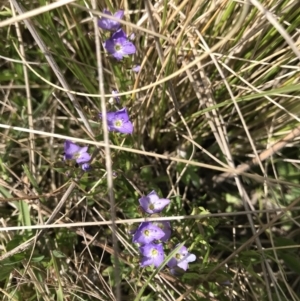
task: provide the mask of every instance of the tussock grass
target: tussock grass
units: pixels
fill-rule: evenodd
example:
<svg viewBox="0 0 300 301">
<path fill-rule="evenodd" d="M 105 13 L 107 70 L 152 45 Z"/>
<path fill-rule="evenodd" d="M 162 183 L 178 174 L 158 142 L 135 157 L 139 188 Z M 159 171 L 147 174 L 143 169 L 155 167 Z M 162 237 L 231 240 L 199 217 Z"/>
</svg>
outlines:
<svg viewBox="0 0 300 301">
<path fill-rule="evenodd" d="M 45 0 L 25 1 L 2 1 L 0 13 L 0 65 L 1 116 L 0 167 L 1 218 L 0 293 L 3 300 L 299 300 L 299 191 L 299 141 L 300 7 L 298 1 L 199 1 L 195 0 L 177 1 L 63 1 L 53 9 Z M 136 224 L 142 216 L 138 206 L 138 198 L 154 189 L 172 201 L 163 216 L 174 217 L 172 240 L 165 246 L 168 251 L 178 243 L 185 242 L 198 259 L 181 278 L 171 275 L 164 265 L 158 270 L 139 267 L 139 250 L 131 242 L 130 227 Z M 126 12 L 122 24 L 125 32 L 135 34 L 136 55 L 118 63 L 103 51 L 102 44 L 107 35 L 96 27 L 95 18 L 100 16 L 105 7 L 115 11 L 122 7 Z M 96 115 L 105 107 L 109 112 L 117 107 L 108 101 L 114 88 L 120 92 L 121 106 L 126 106 L 134 123 L 134 134 L 126 136 L 108 132 Z M 93 153 L 92 170 L 85 174 L 63 162 L 63 143 L 66 138 L 88 145 Z M 131 71 L 134 63 L 143 66 L 137 75 Z M 19 17 L 22 11 L 30 14 L 26 17 Z M 110 154 L 104 142 L 109 140 Z"/>
</svg>

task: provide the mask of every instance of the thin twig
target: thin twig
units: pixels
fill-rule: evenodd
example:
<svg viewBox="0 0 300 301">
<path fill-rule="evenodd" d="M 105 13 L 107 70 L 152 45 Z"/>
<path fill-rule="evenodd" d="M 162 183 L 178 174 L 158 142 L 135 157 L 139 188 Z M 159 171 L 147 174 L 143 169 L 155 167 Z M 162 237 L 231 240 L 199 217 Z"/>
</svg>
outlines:
<svg viewBox="0 0 300 301">
<path fill-rule="evenodd" d="M 264 151 L 256 158 L 252 159 L 250 162 L 242 164 L 236 168 L 236 170 L 234 173 L 230 172 L 226 172 L 214 177 L 213 181 L 216 185 L 221 183 L 225 180 L 234 177 L 235 175 L 239 175 L 242 174 L 248 170 L 253 166 L 267 159 L 283 148 L 291 141 L 296 138 L 300 136 L 300 126 L 298 126 L 298 127 L 294 129 L 282 139 L 280 140 Z"/>
<path fill-rule="evenodd" d="M 111 227 L 112 233 L 113 248 L 116 256 L 114 262 L 115 265 L 114 272 L 116 287 L 116 300 L 121 301 L 121 297 L 120 266 L 118 255 L 119 255 L 118 240 L 117 235 L 117 227 L 115 223 L 116 218 L 115 205 L 114 191 L 113 184 L 113 176 L 111 155 L 109 135 L 107 122 L 104 122 L 107 120 L 106 103 L 104 95 L 105 94 L 104 87 L 104 80 L 102 59 L 101 46 L 99 34 L 98 23 L 98 19 L 96 16 L 93 18 L 94 24 L 95 38 L 96 52 L 97 62 L 98 80 L 98 84 L 99 90 L 101 97 L 101 105 L 103 136 L 104 142 L 105 158 L 107 177 L 108 195 L 110 203 L 110 209 L 112 225 Z M 96 0 L 92 0 L 92 6 L 95 11 L 97 7 Z"/>
</svg>

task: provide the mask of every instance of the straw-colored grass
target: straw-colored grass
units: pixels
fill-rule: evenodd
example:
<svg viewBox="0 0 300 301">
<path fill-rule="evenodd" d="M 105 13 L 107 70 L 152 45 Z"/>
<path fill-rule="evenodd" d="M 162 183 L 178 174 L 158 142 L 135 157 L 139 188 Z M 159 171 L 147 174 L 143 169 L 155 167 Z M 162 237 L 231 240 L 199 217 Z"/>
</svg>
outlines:
<svg viewBox="0 0 300 301">
<path fill-rule="evenodd" d="M 300 6 L 297 0 L 274 1 L 187 0 L 179 1 L 82 1 L 9 0 L 0 2 L 0 89 L 1 95 L 0 140 L 0 222 L 2 227 L 0 234 L 0 295 L 3 301 L 14 300 L 165 300 L 300 300 L 299 231 L 298 215 L 300 211 L 299 149 L 300 73 Z M 130 229 L 144 218 L 137 199 L 155 189 L 161 196 L 171 199 L 171 205 L 159 216 L 172 218 L 172 239 L 165 245 L 166 255 L 179 243 L 184 243 L 197 258 L 180 277 L 171 275 L 166 265 L 169 255 L 160 268 L 140 268 L 138 247 L 132 243 Z M 103 42 L 109 36 L 96 26 L 104 8 L 125 10 L 122 26 L 128 35 L 134 33 L 135 55 L 118 62 L 103 50 Z M 88 146 L 93 155 L 91 172 L 84 173 L 78 168 L 66 165 L 63 159 L 65 138 Z M 112 134 L 97 116 L 99 112 L 111 111 L 126 106 L 134 125 L 133 135 Z M 109 103 L 113 88 L 120 92 L 121 105 Z M 134 64 L 141 64 L 141 71 L 135 74 L 131 69 Z"/>
</svg>

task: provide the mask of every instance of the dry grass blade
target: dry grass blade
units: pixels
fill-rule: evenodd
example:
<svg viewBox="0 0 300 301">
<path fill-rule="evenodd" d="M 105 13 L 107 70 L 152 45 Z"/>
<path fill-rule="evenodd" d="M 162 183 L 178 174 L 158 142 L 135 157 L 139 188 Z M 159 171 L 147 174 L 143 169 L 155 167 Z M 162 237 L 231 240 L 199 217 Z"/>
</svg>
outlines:
<svg viewBox="0 0 300 301">
<path fill-rule="evenodd" d="M 299 147 L 300 73 L 299 57 L 300 25 L 300 7 L 296 0 L 230 1 L 219 0 L 149 1 L 79 1 L 11 0 L 2 3 L 0 9 L 0 67 L 1 118 L 0 125 L 0 294 L 3 300 L 113 300 L 162 300 L 255 300 L 264 301 L 300 299 L 299 213 L 300 175 Z M 69 157 L 68 142 L 75 153 Z M 104 30 L 104 23 L 114 30 Z"/>
<path fill-rule="evenodd" d="M 51 67 L 53 71 L 56 75 L 62 86 L 65 89 L 70 100 L 73 104 L 80 117 L 83 121 L 84 125 L 91 135 L 91 137 L 94 136 L 93 132 L 89 124 L 89 123 L 84 114 L 81 107 L 75 98 L 72 94 L 68 92 L 70 89 L 60 69 L 53 58 L 51 54 L 52 53 L 49 53 L 45 44 L 41 38 L 38 34 L 30 20 L 25 19 L 24 22 L 30 31 L 33 37 L 43 53 L 45 54 L 45 57 Z M 25 9 L 15 0 L 11 0 L 11 1 L 15 8 L 18 12 L 21 15 L 25 13 Z M 61 2 L 57 4 L 61 4 L 64 5 L 66 1 L 59 1 Z"/>
</svg>

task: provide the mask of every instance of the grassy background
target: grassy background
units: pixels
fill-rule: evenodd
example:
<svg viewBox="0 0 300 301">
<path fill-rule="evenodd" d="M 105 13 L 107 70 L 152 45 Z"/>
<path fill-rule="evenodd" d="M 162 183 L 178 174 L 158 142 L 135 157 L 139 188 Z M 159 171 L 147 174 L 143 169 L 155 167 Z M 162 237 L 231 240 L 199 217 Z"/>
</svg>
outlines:
<svg viewBox="0 0 300 301">
<path fill-rule="evenodd" d="M 300 300 L 299 219 L 300 184 L 299 175 L 299 74 L 300 8 L 298 0 L 237 2 L 227 0 L 205 1 L 80 1 L 60 1 L 61 6 L 52 10 L 44 0 L 0 1 L 0 91 L 1 95 L 0 134 L 0 224 L 0 294 L 3 300 L 278 300 Z M 177 243 L 184 243 L 198 259 L 181 278 L 171 275 L 166 267 L 140 269 L 138 250 L 131 242 L 130 228 L 143 217 L 138 206 L 138 198 L 154 189 L 172 202 L 163 215 L 172 218 L 172 239 L 165 247 L 168 254 Z M 104 52 L 101 45 L 107 34 L 95 27 L 95 19 L 104 8 L 126 10 L 123 27 L 127 34 L 135 33 L 136 55 L 118 62 Z M 134 134 L 128 136 L 107 132 L 96 115 L 105 107 L 108 111 L 127 106 L 134 125 Z M 63 163 L 63 143 L 67 138 L 88 146 L 93 155 L 92 170 L 84 174 L 77 168 Z M 120 106 L 108 103 L 111 92 L 115 88 L 122 93 Z M 45 6 L 45 10 L 21 20 L 15 20 L 21 11 L 31 12 Z M 135 63 L 143 66 L 137 75 L 130 70 Z M 109 140 L 111 148 L 108 154 L 104 142 Z M 40 227 L 51 224 L 40 233 Z"/>
</svg>

